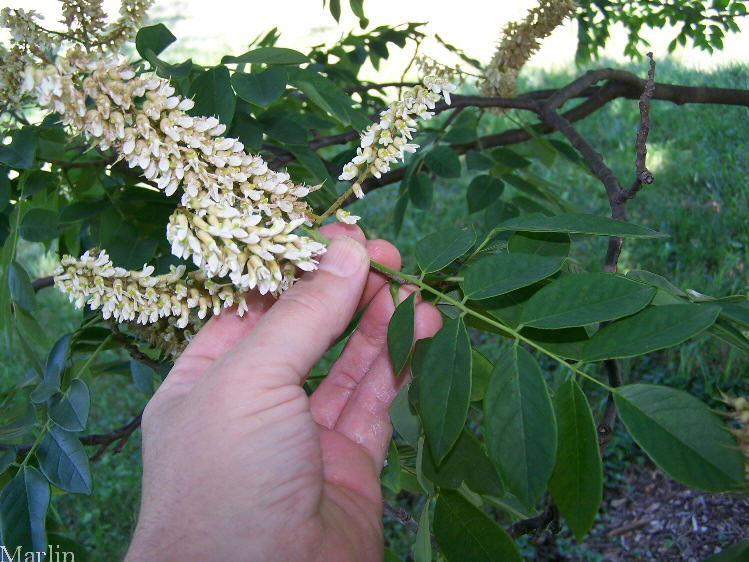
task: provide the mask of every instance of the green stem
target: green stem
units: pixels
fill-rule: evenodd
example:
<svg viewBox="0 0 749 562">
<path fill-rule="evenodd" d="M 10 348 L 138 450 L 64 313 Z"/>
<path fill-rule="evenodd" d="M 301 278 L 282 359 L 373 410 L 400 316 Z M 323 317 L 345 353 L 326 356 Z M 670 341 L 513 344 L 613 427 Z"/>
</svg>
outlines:
<svg viewBox="0 0 749 562">
<path fill-rule="evenodd" d="M 109 341 L 114 335 L 111 334 L 105 338 L 93 352 L 78 371 L 76 375 L 72 378 L 80 378 L 81 376 L 91 363 L 96 356 Z"/>
<path fill-rule="evenodd" d="M 28 463 L 32 455 L 35 451 L 38 446 L 41 442 L 50 424 L 50 420 L 48 419 L 41 431 L 20 464 L 17 473 L 18 475 Z"/>
</svg>

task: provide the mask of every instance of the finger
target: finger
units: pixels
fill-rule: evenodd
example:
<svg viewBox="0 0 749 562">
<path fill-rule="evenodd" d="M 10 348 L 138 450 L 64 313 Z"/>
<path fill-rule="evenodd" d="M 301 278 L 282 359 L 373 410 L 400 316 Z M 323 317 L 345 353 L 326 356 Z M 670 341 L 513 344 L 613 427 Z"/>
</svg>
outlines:
<svg viewBox="0 0 749 562">
<path fill-rule="evenodd" d="M 371 260 L 379 262 L 392 269 L 399 270 L 401 266 L 401 257 L 397 249 L 389 242 L 379 239 L 367 241 L 362 230 L 358 226 L 341 223 L 332 223 L 321 227 L 319 232 L 330 239 L 336 236 L 345 235 L 350 237 L 365 245 Z M 371 271 L 359 306 L 359 309 L 367 304 L 388 280 L 384 275 Z"/>
<path fill-rule="evenodd" d="M 310 406 L 313 419 L 319 424 L 332 429 L 356 387 L 386 346 L 387 330 L 388 324 L 394 310 L 393 300 L 388 287 L 381 287 L 364 314 L 357 329 L 351 336 L 340 356 L 326 377 L 310 397 Z M 399 289 L 399 302 L 405 300 L 416 288 L 412 286 L 404 286 Z"/>
<path fill-rule="evenodd" d="M 243 316 L 236 315 L 236 306 L 222 311 L 220 315 L 212 317 L 200 330 L 180 356 L 162 384 L 162 388 L 167 388 L 173 385 L 184 386 L 188 391 L 203 371 L 221 355 L 230 349 L 250 331 L 276 300 L 270 295 L 263 295 L 253 292 L 247 294 L 245 298 L 248 309 Z"/>
<path fill-rule="evenodd" d="M 379 355 L 348 401 L 335 425 L 335 430 L 357 443 L 368 452 L 377 468 L 383 465 L 392 431 L 389 414 L 390 404 L 410 375 L 393 376 L 387 346 L 384 345 Z M 415 307 L 415 339 L 431 337 L 438 331 L 442 323 L 440 313 L 433 304 L 422 302 Z"/>
<path fill-rule="evenodd" d="M 378 262 L 394 270 L 400 270 L 401 264 L 401 256 L 397 249 L 390 243 L 384 240 L 377 239 L 366 242 L 366 248 L 371 260 Z M 383 275 L 374 271 L 370 271 L 366 286 L 360 303 L 360 307 L 366 305 L 389 280 Z"/>
<path fill-rule="evenodd" d="M 319 231 L 322 235 L 330 240 L 339 236 L 347 236 L 355 240 L 364 246 L 366 238 L 361 228 L 356 225 L 351 225 L 343 223 L 330 223 L 320 228 Z"/>
<path fill-rule="evenodd" d="M 340 236 L 333 239 L 321 259 L 318 269 L 305 275 L 290 289 L 281 295 L 277 301 L 249 333 L 222 358 L 223 364 L 234 364 L 245 370 L 252 365 L 251 372 L 244 373 L 248 379 L 273 373 L 277 376 L 274 381 L 268 381 L 273 386 L 301 382 L 311 367 L 343 331 L 355 313 L 367 280 L 369 259 L 364 246 L 349 236 Z"/>
</svg>

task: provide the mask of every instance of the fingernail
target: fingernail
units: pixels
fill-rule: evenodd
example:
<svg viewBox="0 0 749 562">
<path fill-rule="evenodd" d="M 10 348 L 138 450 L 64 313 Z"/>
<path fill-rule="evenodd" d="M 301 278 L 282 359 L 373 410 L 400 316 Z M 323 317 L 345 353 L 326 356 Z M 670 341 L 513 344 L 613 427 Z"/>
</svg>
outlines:
<svg viewBox="0 0 749 562">
<path fill-rule="evenodd" d="M 332 240 L 327 249 L 320 262 L 319 269 L 329 272 L 341 277 L 347 277 L 352 275 L 360 269 L 364 261 L 367 260 L 367 254 L 365 248 L 355 240 L 347 236 L 338 236 Z"/>
</svg>

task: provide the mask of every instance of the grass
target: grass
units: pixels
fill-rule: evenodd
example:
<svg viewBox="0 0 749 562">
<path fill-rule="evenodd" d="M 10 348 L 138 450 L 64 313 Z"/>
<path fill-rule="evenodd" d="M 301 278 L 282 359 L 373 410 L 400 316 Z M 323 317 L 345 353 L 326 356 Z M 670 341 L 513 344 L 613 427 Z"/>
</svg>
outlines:
<svg viewBox="0 0 749 562">
<path fill-rule="evenodd" d="M 670 234 L 668 241 L 627 241 L 620 261 L 621 269 L 645 269 L 664 275 L 679 286 L 715 296 L 746 291 L 747 213 L 749 193 L 745 178 L 749 165 L 749 138 L 746 134 L 747 108 L 697 105 L 678 107 L 665 102 L 654 102 L 651 111 L 652 128 L 649 143 L 649 166 L 657 179 L 629 204 L 630 220 Z M 59 496 L 54 502 L 59 530 L 83 543 L 96 559 L 118 560 L 126 548 L 137 513 L 140 485 L 140 440 L 137 432 L 119 454 L 107 453 L 93 466 L 94 490 L 91 496 Z M 738 392 L 749 369 L 749 359 L 720 342 L 706 336 L 671 350 L 623 362 L 625 379 L 667 383 L 689 391 L 713 404 L 718 389 Z M 356 205 L 353 211 L 361 215 L 370 235 L 392 239 L 402 251 L 406 264 L 412 264 L 413 243 L 421 236 L 439 228 L 476 219 L 467 217 L 465 191 L 469 178 L 437 181 L 434 205 L 428 212 L 409 208 L 399 237 L 393 237 L 391 215 L 398 186 L 381 188 Z M 638 120 L 636 101 L 617 100 L 576 126 L 595 145 L 620 178 L 631 178 L 633 166 L 633 143 Z M 92 390 L 91 432 L 101 432 L 122 424 L 141 408 L 147 397 L 136 390 L 131 381 L 115 374 L 87 378 Z M 607 206 L 600 183 L 560 158 L 549 169 L 534 162 L 532 171 L 558 185 L 558 195 L 583 212 L 607 214 Z M 664 61 L 658 64 L 657 80 L 682 84 L 749 88 L 749 70 L 745 67 L 731 67 L 710 73 L 695 72 Z M 55 290 L 40 292 L 37 318 L 50 340 L 76 325 L 81 318 Z M 606 455 L 607 487 L 615 486 L 620 468 L 638 455 L 633 444 L 625 436 L 617 436 Z M 4 389 L 24 375 L 31 363 L 14 348 L 0 345 L 0 382 Z M 574 245 L 574 258 L 586 269 L 599 270 L 603 260 L 605 240 L 586 240 Z M 22 246 L 19 261 L 28 267 L 32 276 L 50 273 L 53 260 L 37 245 Z M 524 76 L 519 90 L 562 85 L 580 71 L 573 68 L 561 74 L 534 73 Z M 496 340 L 474 334 L 475 344 L 492 360 L 501 352 Z M 513 125 L 506 117 L 489 117 L 482 121 L 485 132 Z M 400 556 L 407 554 L 400 528 L 387 523 L 387 534 L 395 539 Z M 639 74 L 646 72 L 644 63 L 628 67 Z"/>
</svg>

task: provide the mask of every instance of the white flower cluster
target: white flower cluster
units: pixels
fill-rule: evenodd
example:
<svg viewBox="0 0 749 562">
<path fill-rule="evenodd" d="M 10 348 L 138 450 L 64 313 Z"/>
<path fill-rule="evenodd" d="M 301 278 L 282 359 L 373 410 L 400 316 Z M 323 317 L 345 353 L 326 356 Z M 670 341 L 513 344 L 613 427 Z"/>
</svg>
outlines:
<svg viewBox="0 0 749 562">
<path fill-rule="evenodd" d="M 388 108 L 380 114 L 380 121 L 369 125 L 361 135 L 357 154 L 344 168 L 339 180 L 356 180 L 352 187 L 353 191 L 358 198 L 365 197 L 360 183 L 365 176 L 371 174 L 378 178 L 389 170 L 392 164 L 404 159 L 406 153 L 413 153 L 420 146 L 412 142 L 412 133 L 416 131 L 416 117 L 426 120 L 431 119 L 436 102 L 444 97 L 446 103 L 450 104 L 450 93 L 456 90 L 456 86 L 443 78 L 434 76 L 426 76 L 423 81 L 424 86 L 419 85 L 405 91 L 400 99 L 390 104 Z"/>
<path fill-rule="evenodd" d="M 502 31 L 502 39 L 491 61 L 485 70 L 484 81 L 480 87 L 481 94 L 490 97 L 509 97 L 514 94 L 517 77 L 520 70 L 532 55 L 540 46 L 540 40 L 546 37 L 570 15 L 575 7 L 573 0 L 539 0 L 539 5 L 530 10 L 522 22 L 509 22 Z"/>
<path fill-rule="evenodd" d="M 107 24 L 101 0 L 61 0 L 64 31 L 49 30 L 38 23 L 43 17 L 33 10 L 3 8 L 0 12 L 0 27 L 8 29 L 13 43 L 9 49 L 0 46 L 0 112 L 19 108 L 23 99 L 22 83 L 28 66 L 34 64 L 37 57 L 56 52 L 71 42 L 84 45 L 87 50 L 98 50 L 102 52 L 113 52 L 133 36 L 146 19 L 146 12 L 154 0 L 122 0 L 120 10 L 120 16 L 117 21 Z"/>
<path fill-rule="evenodd" d="M 137 76 L 129 66 L 114 59 L 91 59 L 77 50 L 72 50 L 64 57 L 59 57 L 55 64 L 33 70 L 28 76 L 27 87 L 33 90 L 41 107 L 49 107 L 61 115 L 63 123 L 75 132 L 84 132 L 103 149 L 112 148 L 132 167 L 141 167 L 147 179 L 169 197 L 182 187 L 181 205 L 171 217 L 166 233 L 174 254 L 181 258 L 191 258 L 208 278 L 229 276 L 239 290 L 257 289 L 262 293 L 283 291 L 294 282 L 294 267 L 304 270 L 315 270 L 318 258 L 325 250 L 325 246 L 307 237 L 292 233 L 303 224 L 311 224 L 309 206 L 301 199 L 315 188 L 293 184 L 287 173 L 270 170 L 261 157 L 247 154 L 239 140 L 221 136 L 227 128 L 214 117 L 193 117 L 186 113 L 195 103 L 178 95 L 168 81 L 152 75 Z"/>
<path fill-rule="evenodd" d="M 176 328 L 187 328 L 191 310 L 195 310 L 199 319 L 204 319 L 210 310 L 213 315 L 220 314 L 221 310 L 236 304 L 239 316 L 243 315 L 247 308 L 243 294 L 236 291 L 230 283 L 220 284 L 205 279 L 199 271 L 185 276 L 185 266 L 172 267 L 169 274 L 153 276 L 154 266 L 144 265 L 141 271 L 130 271 L 113 265 L 106 252 L 102 250 L 97 254 L 88 251 L 79 259 L 68 256 L 63 257 L 60 267 L 55 275 L 55 284 L 78 309 L 87 304 L 93 310 L 101 309 L 104 319 L 113 318 L 119 322 L 152 323 L 162 318 L 174 317 Z"/>
</svg>

